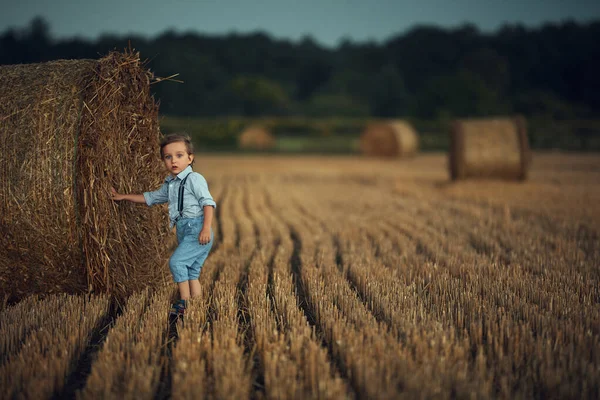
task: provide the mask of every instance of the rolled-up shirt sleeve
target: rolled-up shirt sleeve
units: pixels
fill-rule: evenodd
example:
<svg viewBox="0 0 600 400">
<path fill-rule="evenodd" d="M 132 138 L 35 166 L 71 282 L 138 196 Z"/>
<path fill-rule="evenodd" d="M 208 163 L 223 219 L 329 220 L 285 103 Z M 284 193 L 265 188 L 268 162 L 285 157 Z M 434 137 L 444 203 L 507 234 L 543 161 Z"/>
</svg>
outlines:
<svg viewBox="0 0 600 400">
<path fill-rule="evenodd" d="M 168 184 L 166 181 L 158 190 L 150 192 L 144 192 L 143 195 L 147 205 L 150 206 L 157 204 L 162 204 L 168 202 Z"/>
<path fill-rule="evenodd" d="M 209 191 L 207 181 L 202 175 L 196 173 L 192 175 L 192 185 L 191 189 L 198 200 L 200 207 L 209 206 L 216 208 L 216 203 L 213 198 Z"/>
</svg>

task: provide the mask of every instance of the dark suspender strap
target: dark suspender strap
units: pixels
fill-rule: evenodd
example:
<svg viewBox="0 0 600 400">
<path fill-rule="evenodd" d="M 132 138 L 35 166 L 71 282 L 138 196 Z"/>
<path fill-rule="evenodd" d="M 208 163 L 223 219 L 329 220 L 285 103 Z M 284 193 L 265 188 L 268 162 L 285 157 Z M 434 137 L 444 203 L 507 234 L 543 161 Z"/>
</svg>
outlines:
<svg viewBox="0 0 600 400">
<path fill-rule="evenodd" d="M 178 219 L 182 217 L 183 215 L 182 210 L 183 212 L 184 194 L 184 186 L 188 177 L 189 177 L 189 173 L 182 181 L 179 188 L 178 197 L 178 209 L 179 215 Z"/>
</svg>

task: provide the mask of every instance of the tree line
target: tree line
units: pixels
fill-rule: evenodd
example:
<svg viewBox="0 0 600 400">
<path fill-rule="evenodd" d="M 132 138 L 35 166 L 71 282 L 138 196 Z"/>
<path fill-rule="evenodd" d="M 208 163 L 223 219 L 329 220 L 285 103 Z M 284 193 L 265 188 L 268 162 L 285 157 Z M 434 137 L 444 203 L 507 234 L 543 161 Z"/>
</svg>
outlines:
<svg viewBox="0 0 600 400">
<path fill-rule="evenodd" d="M 418 26 L 380 42 L 354 42 L 347 39 L 334 48 L 320 46 L 309 35 L 298 41 L 275 39 L 265 33 L 233 34 L 212 36 L 192 32 L 180 33 L 170 30 L 153 37 L 103 34 L 96 39 L 71 38 L 53 39 L 48 22 L 38 16 L 23 28 L 6 30 L 0 34 L 0 64 L 34 63 L 58 59 L 98 58 L 114 49 L 121 50 L 129 46 L 138 50 L 156 76 L 165 77 L 175 74 L 185 83 L 165 82 L 154 85 L 155 95 L 161 102 L 161 113 L 179 116 L 256 116 L 265 115 L 391 117 L 399 116 L 423 119 L 437 119 L 517 113 L 554 119 L 586 119 L 600 117 L 600 21 L 583 24 L 570 21 L 546 24 L 538 28 L 528 28 L 518 24 L 507 24 L 493 33 L 484 33 L 471 23 L 449 29 L 432 26 Z"/>
</svg>

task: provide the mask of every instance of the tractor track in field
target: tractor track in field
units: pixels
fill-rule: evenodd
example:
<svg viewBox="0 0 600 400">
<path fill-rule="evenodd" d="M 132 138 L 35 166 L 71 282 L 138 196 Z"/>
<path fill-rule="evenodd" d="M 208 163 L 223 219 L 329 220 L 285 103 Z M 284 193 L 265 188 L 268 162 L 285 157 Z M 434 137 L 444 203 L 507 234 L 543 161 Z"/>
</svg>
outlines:
<svg viewBox="0 0 600 400">
<path fill-rule="evenodd" d="M 102 347 L 115 321 L 122 313 L 122 308 L 118 306 L 117 301 L 111 301 L 108 312 L 101 318 L 99 322 L 93 330 L 89 342 L 79 359 L 75 362 L 76 366 L 71 374 L 67 377 L 65 385 L 60 393 L 56 393 L 53 399 L 72 399 L 76 398 L 76 392 L 83 388 L 92 369 L 92 365 L 98 352 Z"/>
<path fill-rule="evenodd" d="M 251 263 L 256 256 L 261 245 L 261 240 L 260 231 L 253 217 L 248 205 L 248 186 L 245 184 L 245 195 L 242 200 L 243 206 L 240 208 L 245 215 L 245 219 L 251 222 L 252 226 L 252 232 L 254 236 L 254 245 L 250 254 L 244 263 L 237 287 L 238 323 L 238 332 L 243 338 L 244 352 L 245 356 L 252 360 L 251 367 L 251 372 L 253 388 L 251 395 L 251 399 L 260 399 L 265 397 L 264 371 L 261 365 L 258 354 L 256 354 L 256 341 L 252 327 L 252 318 L 249 311 L 249 304 L 247 291 L 249 282 L 249 271 Z M 238 232 L 240 231 L 238 226 Z"/>
<path fill-rule="evenodd" d="M 295 228 L 292 223 L 286 220 L 280 213 L 275 206 L 271 195 L 268 190 L 265 190 L 265 203 L 268 209 L 272 210 L 273 215 L 287 230 L 293 246 L 289 261 L 290 270 L 297 300 L 297 305 L 301 310 L 305 319 L 309 325 L 315 332 L 320 342 L 320 345 L 326 352 L 332 368 L 339 376 L 347 382 L 350 382 L 350 377 L 348 373 L 348 369 L 340 358 L 336 357 L 333 350 L 333 344 L 328 342 L 322 327 L 315 317 L 316 308 L 311 303 L 302 280 L 302 262 L 301 258 L 302 248 L 302 242 L 299 233 Z M 350 397 L 355 398 L 356 394 L 353 390 L 352 385 L 348 385 L 348 390 L 351 390 Z"/>
</svg>

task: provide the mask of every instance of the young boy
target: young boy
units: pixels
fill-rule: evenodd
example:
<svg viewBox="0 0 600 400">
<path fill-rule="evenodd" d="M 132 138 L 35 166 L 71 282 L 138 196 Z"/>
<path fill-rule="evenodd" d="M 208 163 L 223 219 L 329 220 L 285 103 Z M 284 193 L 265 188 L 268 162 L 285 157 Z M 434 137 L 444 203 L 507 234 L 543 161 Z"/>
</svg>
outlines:
<svg viewBox="0 0 600 400">
<path fill-rule="evenodd" d="M 184 314 L 187 300 L 200 294 L 200 285 L 198 279 L 201 269 L 212 247 L 214 236 L 211 226 L 216 204 L 211 195 L 205 178 L 199 173 L 192 171 L 192 165 L 194 160 L 193 147 L 189 136 L 181 134 L 167 135 L 160 143 L 160 155 L 169 174 L 162 185 L 158 190 L 141 194 L 120 194 L 112 187 L 111 198 L 116 201 L 126 200 L 136 203 L 145 203 L 149 206 L 168 202 L 169 215 L 171 227 L 176 226 L 178 246 L 170 258 L 169 265 L 174 280 L 178 285 L 180 296 L 180 300 L 172 306 L 171 314 L 182 318 Z"/>
</svg>

